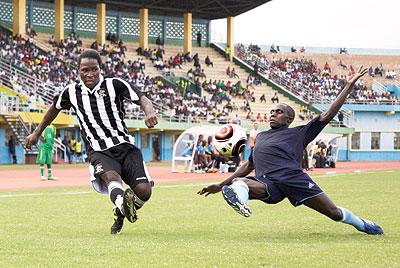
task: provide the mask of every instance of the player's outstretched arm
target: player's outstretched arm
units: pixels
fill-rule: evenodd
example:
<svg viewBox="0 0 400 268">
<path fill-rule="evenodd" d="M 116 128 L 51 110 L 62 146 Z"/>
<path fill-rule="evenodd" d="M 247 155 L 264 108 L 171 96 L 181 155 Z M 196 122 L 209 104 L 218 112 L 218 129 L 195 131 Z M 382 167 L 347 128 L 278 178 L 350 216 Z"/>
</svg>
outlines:
<svg viewBox="0 0 400 268">
<path fill-rule="evenodd" d="M 152 128 L 156 125 L 158 124 L 158 119 L 151 102 L 147 97 L 143 96 L 141 96 L 140 101 L 140 105 L 143 110 L 145 114 L 145 123 L 148 128 Z"/>
<path fill-rule="evenodd" d="M 346 84 L 337 97 L 333 102 L 327 111 L 321 114 L 319 120 L 323 122 L 328 122 L 332 120 L 336 115 L 344 103 L 347 97 L 350 93 L 353 87 L 357 80 L 363 76 L 368 72 L 368 68 L 364 68 L 361 65 L 357 73 L 354 70 L 352 66 L 350 66 L 350 73 L 347 78 Z"/>
<path fill-rule="evenodd" d="M 234 179 L 240 177 L 244 177 L 254 170 L 253 162 L 247 160 L 244 164 L 237 169 L 232 175 L 222 182 L 218 184 L 212 184 L 206 187 L 205 187 L 199 191 L 197 193 L 201 195 L 205 194 L 206 197 L 210 194 L 214 194 L 220 191 L 224 185 L 230 185 Z"/>
<path fill-rule="evenodd" d="M 46 113 L 44 117 L 37 128 L 35 129 L 33 133 L 28 136 L 25 140 L 25 147 L 30 150 L 32 146 L 37 144 L 38 141 L 41 135 L 41 134 L 46 127 L 52 123 L 52 122 L 57 116 L 61 110 L 59 110 L 55 107 L 55 103 L 53 103 L 50 107 L 48 111 Z"/>
</svg>

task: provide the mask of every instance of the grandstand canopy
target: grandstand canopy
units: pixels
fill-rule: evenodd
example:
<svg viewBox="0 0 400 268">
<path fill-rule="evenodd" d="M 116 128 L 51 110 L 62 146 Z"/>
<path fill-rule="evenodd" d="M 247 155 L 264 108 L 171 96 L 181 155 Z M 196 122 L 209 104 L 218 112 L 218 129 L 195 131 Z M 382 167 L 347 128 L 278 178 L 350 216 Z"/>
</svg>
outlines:
<svg viewBox="0 0 400 268">
<path fill-rule="evenodd" d="M 191 12 L 194 18 L 205 19 L 209 20 L 225 18 L 229 16 L 236 16 L 255 8 L 272 0 L 191 0 L 138 0 L 105 0 L 101 1 L 95 0 L 66 0 L 63 2 L 67 5 L 86 7 L 92 7 L 99 3 L 105 3 L 108 9 L 120 11 L 133 12 L 137 13 L 138 10 L 142 8 L 148 8 L 151 15 L 174 16 L 181 17 L 183 13 Z M 50 2 L 54 2 L 54 0 L 46 0 Z"/>
</svg>

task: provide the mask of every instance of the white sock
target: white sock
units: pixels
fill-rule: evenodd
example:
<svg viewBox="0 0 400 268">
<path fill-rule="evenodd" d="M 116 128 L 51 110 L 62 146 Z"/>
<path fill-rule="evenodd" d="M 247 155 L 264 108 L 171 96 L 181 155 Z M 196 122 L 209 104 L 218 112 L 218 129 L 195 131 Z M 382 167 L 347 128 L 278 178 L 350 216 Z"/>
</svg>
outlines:
<svg viewBox="0 0 400 268">
<path fill-rule="evenodd" d="M 108 186 L 108 190 L 110 197 L 111 201 L 122 211 L 123 196 L 124 190 L 121 183 L 116 181 L 111 181 Z"/>
<path fill-rule="evenodd" d="M 249 199 L 249 188 L 247 184 L 243 181 L 241 181 L 239 180 L 232 183 L 232 184 L 230 187 L 235 191 L 238 196 L 239 200 L 243 203 L 241 204 L 247 204 L 247 203 Z"/>
</svg>

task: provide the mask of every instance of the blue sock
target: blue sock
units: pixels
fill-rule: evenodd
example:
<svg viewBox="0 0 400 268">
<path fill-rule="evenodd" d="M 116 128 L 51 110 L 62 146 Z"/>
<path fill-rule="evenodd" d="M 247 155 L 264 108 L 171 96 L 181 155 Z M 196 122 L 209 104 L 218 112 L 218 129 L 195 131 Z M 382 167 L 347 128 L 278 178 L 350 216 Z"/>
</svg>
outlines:
<svg viewBox="0 0 400 268">
<path fill-rule="evenodd" d="M 230 187 L 235 191 L 238 196 L 239 200 L 243 203 L 241 204 L 247 204 L 247 203 L 249 199 L 249 188 L 247 184 L 245 182 L 241 181 L 234 181 Z"/>
<path fill-rule="evenodd" d="M 353 214 L 352 212 L 345 208 L 340 208 L 342 212 L 343 216 L 342 222 L 354 226 L 357 230 L 361 231 L 365 231 L 365 225 L 361 218 Z"/>
</svg>

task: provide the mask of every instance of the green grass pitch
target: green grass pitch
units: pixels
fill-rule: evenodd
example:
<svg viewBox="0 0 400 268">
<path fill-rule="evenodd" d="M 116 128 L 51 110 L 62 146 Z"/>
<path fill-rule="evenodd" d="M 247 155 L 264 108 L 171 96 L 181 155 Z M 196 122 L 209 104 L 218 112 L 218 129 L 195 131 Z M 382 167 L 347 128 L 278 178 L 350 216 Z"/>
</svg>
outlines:
<svg viewBox="0 0 400 268">
<path fill-rule="evenodd" d="M 205 198 L 195 194 L 204 184 L 199 182 L 169 183 L 158 183 L 154 189 L 152 198 L 139 213 L 139 220 L 134 225 L 126 222 L 122 233 L 111 237 L 109 230 L 112 223 L 111 204 L 107 196 L 94 193 L 89 187 L 9 192 L 0 192 L 0 267 L 400 267 L 400 217 L 400 171 L 388 171 L 332 176 L 313 176 L 319 184 L 337 204 L 348 208 L 358 215 L 378 222 L 385 231 L 385 236 L 368 236 L 347 225 L 333 222 L 306 207 L 293 208 L 287 200 L 275 205 L 267 205 L 258 201 L 249 202 L 254 214 L 249 218 L 242 217 L 227 205 L 220 194 Z"/>
</svg>

